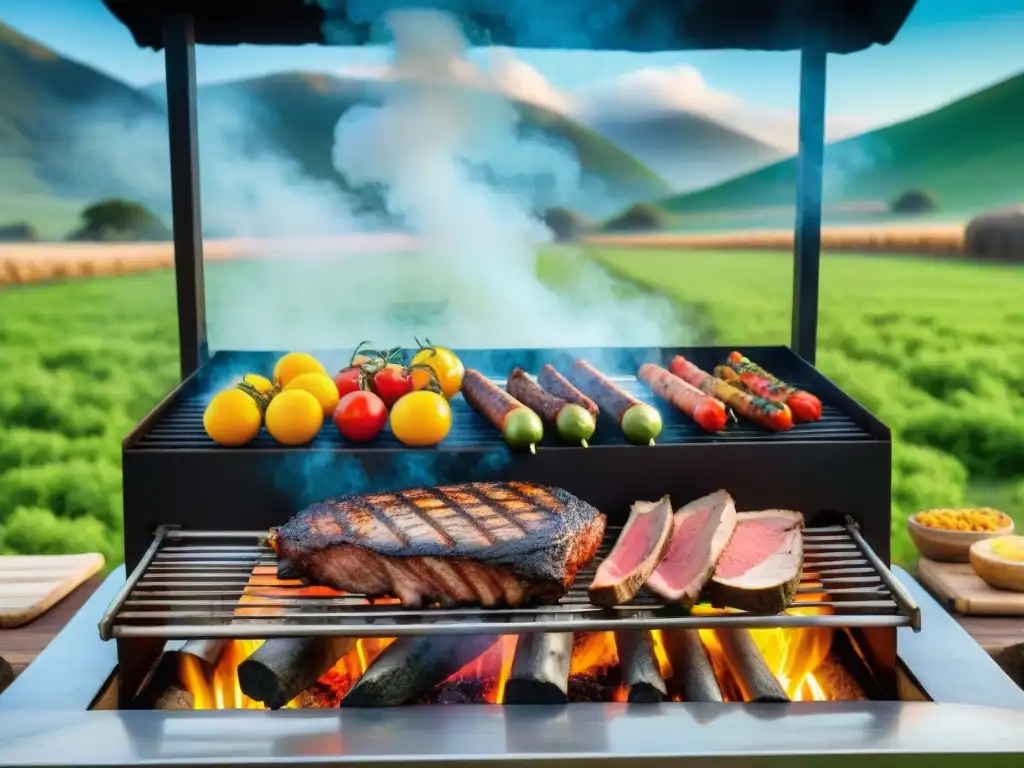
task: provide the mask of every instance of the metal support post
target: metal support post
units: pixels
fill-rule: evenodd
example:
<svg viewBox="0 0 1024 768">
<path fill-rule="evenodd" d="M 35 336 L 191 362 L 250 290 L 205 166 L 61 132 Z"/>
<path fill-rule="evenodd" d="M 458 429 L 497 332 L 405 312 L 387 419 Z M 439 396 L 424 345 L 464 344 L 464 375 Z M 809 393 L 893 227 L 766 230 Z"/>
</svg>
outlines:
<svg viewBox="0 0 1024 768">
<path fill-rule="evenodd" d="M 172 210 L 181 374 L 183 379 L 193 373 L 208 357 L 206 326 L 197 115 L 196 84 L 193 19 L 192 15 L 169 15 L 164 17 L 163 35 L 164 39 L 171 177 Z"/>
<path fill-rule="evenodd" d="M 822 197 L 825 131 L 826 89 L 826 52 L 822 46 L 808 46 L 801 53 L 800 82 L 799 146 L 797 163 L 795 228 L 791 334 L 791 347 L 796 354 L 814 365 L 816 356 L 822 209 Z"/>
</svg>

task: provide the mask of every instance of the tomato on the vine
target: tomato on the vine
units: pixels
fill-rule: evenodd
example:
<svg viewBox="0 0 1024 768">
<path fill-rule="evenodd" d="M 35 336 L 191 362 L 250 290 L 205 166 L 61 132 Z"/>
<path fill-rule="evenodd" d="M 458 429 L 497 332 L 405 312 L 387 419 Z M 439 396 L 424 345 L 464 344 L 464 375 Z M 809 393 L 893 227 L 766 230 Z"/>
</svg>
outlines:
<svg viewBox="0 0 1024 768">
<path fill-rule="evenodd" d="M 398 364 L 391 363 L 375 373 L 373 380 L 373 389 L 380 397 L 389 409 L 400 398 L 412 390 L 412 379 L 407 373 L 404 367 Z"/>
<path fill-rule="evenodd" d="M 449 348 L 429 346 L 429 339 L 426 346 L 422 346 L 412 359 L 410 366 L 413 370 L 411 376 L 414 390 L 427 389 L 431 383 L 431 378 L 426 369 L 432 369 L 437 382 L 445 397 L 450 400 L 460 391 L 465 371 L 463 363 Z"/>
<path fill-rule="evenodd" d="M 342 436 L 352 441 L 363 442 L 370 441 L 379 435 L 387 421 L 388 413 L 383 401 L 374 392 L 359 390 L 347 394 L 341 398 L 334 413 L 334 422 Z"/>
<path fill-rule="evenodd" d="M 346 395 L 360 390 L 360 378 L 362 374 L 362 369 L 358 366 L 353 366 L 342 369 L 334 377 L 334 383 L 338 391 L 339 398 L 344 397 Z"/>
</svg>

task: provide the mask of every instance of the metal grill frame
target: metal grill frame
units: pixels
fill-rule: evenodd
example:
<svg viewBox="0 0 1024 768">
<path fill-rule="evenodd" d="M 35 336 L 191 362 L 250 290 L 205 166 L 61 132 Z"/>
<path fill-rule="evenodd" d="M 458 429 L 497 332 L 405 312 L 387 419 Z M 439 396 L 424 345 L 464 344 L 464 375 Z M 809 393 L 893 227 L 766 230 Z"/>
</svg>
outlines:
<svg viewBox="0 0 1024 768">
<path fill-rule="evenodd" d="M 688 628 L 909 627 L 920 630 L 920 608 L 864 540 L 856 523 L 848 517 L 844 524 L 804 529 L 804 575 L 791 609 L 827 608 L 831 614 L 787 613 L 767 616 L 743 613 L 687 614 L 645 595 L 626 605 L 607 610 L 589 605 L 586 590 L 597 565 L 617 538 L 618 528 L 610 529 L 594 562 L 578 574 L 577 582 L 557 605 L 525 608 L 431 607 L 407 610 L 395 604 L 369 604 L 361 595 L 315 596 L 298 594 L 304 584 L 253 583 L 255 566 L 276 566 L 276 555 L 261 543 L 264 532 L 189 531 L 162 526 L 143 559 L 103 617 L 99 628 L 103 639 L 144 638 L 181 639 L 210 638 L 253 639 L 334 635 L 382 637 L 492 633 L 515 634 L 550 632 Z M 272 616 L 239 614 L 242 595 L 273 601 L 252 610 L 259 611 L 284 603 Z M 267 594 L 269 590 L 296 590 L 294 595 Z M 824 593 L 828 600 L 800 599 Z"/>
</svg>

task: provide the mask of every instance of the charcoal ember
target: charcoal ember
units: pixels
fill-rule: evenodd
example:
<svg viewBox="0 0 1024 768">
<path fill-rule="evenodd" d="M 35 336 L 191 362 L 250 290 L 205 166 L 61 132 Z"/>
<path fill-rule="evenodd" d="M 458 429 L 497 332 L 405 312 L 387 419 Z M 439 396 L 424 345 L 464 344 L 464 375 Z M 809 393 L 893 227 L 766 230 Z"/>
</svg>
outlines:
<svg viewBox="0 0 1024 768">
<path fill-rule="evenodd" d="M 481 680 L 458 680 L 456 681 L 448 681 L 437 686 L 415 702 L 422 704 L 465 704 L 484 703 L 486 699 L 486 686 Z"/>
<path fill-rule="evenodd" d="M 609 667 L 604 669 L 592 670 L 582 673 L 571 675 L 568 684 L 568 699 L 570 703 L 591 702 L 612 702 L 614 694 L 621 684 L 621 676 L 617 667 Z"/>
</svg>

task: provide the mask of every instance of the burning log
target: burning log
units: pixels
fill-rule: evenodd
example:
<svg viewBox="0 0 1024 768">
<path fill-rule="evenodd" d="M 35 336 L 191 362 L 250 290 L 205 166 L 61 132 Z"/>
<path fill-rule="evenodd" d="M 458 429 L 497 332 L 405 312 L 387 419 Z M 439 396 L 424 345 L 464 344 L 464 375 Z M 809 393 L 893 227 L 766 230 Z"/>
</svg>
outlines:
<svg viewBox="0 0 1024 768">
<path fill-rule="evenodd" d="M 355 646 L 356 639 L 349 637 L 316 637 L 312 638 L 277 638 L 268 640 L 238 666 L 237 674 L 241 691 L 251 699 L 264 703 L 271 709 L 279 709 L 313 684 Z"/>
<path fill-rule="evenodd" d="M 653 638 L 650 631 L 616 631 L 614 635 L 623 684 L 628 687 L 628 701 L 636 703 L 655 703 L 663 701 L 667 698 L 667 687 L 661 674 L 657 658 L 655 654 Z"/>
<path fill-rule="evenodd" d="M 886 697 L 882 687 L 868 664 L 858 652 L 847 630 L 840 630 L 833 633 L 829 653 L 829 657 L 835 660 L 836 664 L 847 672 L 864 697 L 869 700 L 884 700 Z"/>
<path fill-rule="evenodd" d="M 169 662 L 173 660 L 177 662 L 180 668 L 182 657 L 192 657 L 198 660 L 203 668 L 204 673 L 210 675 L 231 641 L 226 639 L 195 639 L 186 641 L 176 648 L 165 648 L 164 657 Z"/>
<path fill-rule="evenodd" d="M 697 630 L 680 629 L 662 631 L 662 641 L 672 669 L 672 682 L 684 702 L 723 702 L 724 699 L 707 652 Z"/>
<path fill-rule="evenodd" d="M 716 631 L 716 636 L 721 647 L 723 656 L 745 700 L 760 703 L 783 703 L 791 701 L 779 681 L 769 668 L 749 631 L 745 629 L 725 629 Z"/>
<path fill-rule="evenodd" d="M 152 709 L 159 710 L 190 710 L 194 709 L 194 698 L 191 693 L 177 685 L 172 683 L 167 686 L 155 699 L 152 704 Z"/>
<path fill-rule="evenodd" d="M 531 633 L 518 636 L 510 677 L 505 688 L 504 703 L 513 705 L 520 704 L 563 704 L 568 702 L 569 675 L 573 649 L 573 633 Z"/>
<path fill-rule="evenodd" d="M 374 707 L 402 705 L 422 695 L 483 654 L 501 638 L 496 635 L 479 635 L 461 636 L 442 636 L 402 637 L 387 647 L 370 666 L 339 703 L 343 707 Z"/>
</svg>

